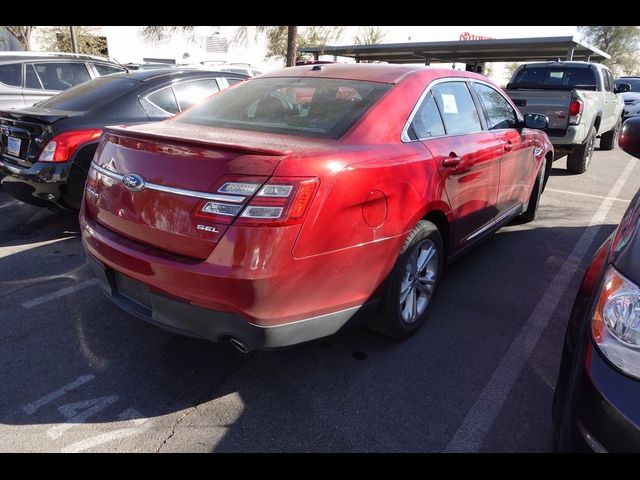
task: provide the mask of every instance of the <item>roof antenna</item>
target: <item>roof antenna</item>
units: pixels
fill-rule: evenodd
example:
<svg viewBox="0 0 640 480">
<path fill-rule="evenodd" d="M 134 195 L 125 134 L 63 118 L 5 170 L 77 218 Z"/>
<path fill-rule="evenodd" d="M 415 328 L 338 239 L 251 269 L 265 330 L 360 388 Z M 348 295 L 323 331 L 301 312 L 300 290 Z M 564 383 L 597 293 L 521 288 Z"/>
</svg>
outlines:
<svg viewBox="0 0 640 480">
<path fill-rule="evenodd" d="M 130 74 L 130 72 L 128 68 L 117 60 L 115 57 L 111 57 L 112 62 L 113 61 L 124 69 L 127 74 Z"/>
</svg>

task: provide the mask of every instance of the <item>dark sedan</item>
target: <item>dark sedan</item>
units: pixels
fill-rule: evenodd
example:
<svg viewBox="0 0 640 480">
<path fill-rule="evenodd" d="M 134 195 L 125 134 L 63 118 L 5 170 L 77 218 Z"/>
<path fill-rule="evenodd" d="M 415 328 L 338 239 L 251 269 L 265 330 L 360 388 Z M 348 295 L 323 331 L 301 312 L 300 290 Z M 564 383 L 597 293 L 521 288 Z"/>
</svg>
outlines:
<svg viewBox="0 0 640 480">
<path fill-rule="evenodd" d="M 29 108 L 0 111 L 0 179 L 3 190 L 20 200 L 34 205 L 75 210 L 79 209 L 88 169 L 104 127 L 108 125 L 131 124 L 165 120 L 220 90 L 245 79 L 246 75 L 198 70 L 163 69 L 159 70 L 142 70 L 105 76 L 79 85 Z"/>
<path fill-rule="evenodd" d="M 616 230 L 599 249 L 585 274 L 573 308 L 567 330 L 559 377 L 556 388 L 553 409 L 556 449 L 561 451 L 640 452 L 640 190 L 635 196 Z M 623 125 L 619 142 L 620 148 L 640 159 L 640 117 L 627 120 Z"/>
</svg>

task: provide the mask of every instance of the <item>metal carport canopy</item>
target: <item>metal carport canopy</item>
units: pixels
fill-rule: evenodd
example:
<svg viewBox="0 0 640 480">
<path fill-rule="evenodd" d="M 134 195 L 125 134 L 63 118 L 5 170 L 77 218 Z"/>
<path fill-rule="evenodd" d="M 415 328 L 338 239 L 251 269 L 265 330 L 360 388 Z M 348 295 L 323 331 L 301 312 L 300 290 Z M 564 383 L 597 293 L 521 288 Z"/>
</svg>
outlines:
<svg viewBox="0 0 640 480">
<path fill-rule="evenodd" d="M 300 53 L 312 53 L 317 61 L 319 55 L 329 55 L 350 57 L 356 60 L 383 61 L 391 63 L 407 63 L 456 62 L 470 64 L 485 62 L 519 62 L 553 60 L 575 60 L 600 61 L 611 58 L 607 53 L 578 41 L 571 36 L 554 37 L 524 38 L 481 40 L 425 42 L 419 42 L 384 44 L 313 47 L 299 48 Z"/>
</svg>

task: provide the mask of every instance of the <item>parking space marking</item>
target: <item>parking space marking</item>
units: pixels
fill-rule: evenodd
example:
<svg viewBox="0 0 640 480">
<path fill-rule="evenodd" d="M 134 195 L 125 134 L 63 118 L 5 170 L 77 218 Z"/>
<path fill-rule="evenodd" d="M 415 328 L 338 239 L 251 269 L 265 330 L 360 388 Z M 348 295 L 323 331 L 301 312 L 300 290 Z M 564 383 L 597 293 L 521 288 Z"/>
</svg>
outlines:
<svg viewBox="0 0 640 480">
<path fill-rule="evenodd" d="M 148 418 L 145 418 L 133 408 L 129 408 L 120 415 L 119 419 L 125 421 L 129 420 L 135 426 L 116 430 L 84 439 L 80 441 L 71 444 L 61 449 L 61 453 L 77 453 L 111 441 L 139 434 L 148 429 L 151 425 Z"/>
<path fill-rule="evenodd" d="M 67 422 L 53 426 L 47 430 L 47 434 L 54 439 L 58 438 L 64 434 L 67 430 L 81 423 L 100 412 L 110 405 L 118 401 L 119 398 L 116 394 L 111 396 L 103 397 L 73 403 L 64 405 L 58 408 L 59 412 L 67 419 Z"/>
<path fill-rule="evenodd" d="M 91 286 L 98 284 L 98 280 L 94 278 L 76 284 L 72 286 L 64 288 L 43 296 L 22 303 L 22 307 L 27 308 L 27 309 L 70 294 Z"/>
<path fill-rule="evenodd" d="M 530 356 L 580 263 L 587 254 L 591 245 L 605 220 L 616 198 L 629 178 L 636 163 L 631 162 L 626 167 L 604 199 L 572 251 L 556 274 L 497 367 L 492 376 L 463 420 L 446 448 L 445 452 L 477 452 L 500 412 L 513 386 L 519 377 Z"/>
<path fill-rule="evenodd" d="M 587 197 L 599 199 L 604 199 L 626 203 L 630 203 L 631 200 L 617 198 L 613 198 L 606 196 L 597 195 L 578 192 L 558 189 L 546 188 L 545 191 L 557 193 L 568 194 Z"/>
<path fill-rule="evenodd" d="M 89 375 L 80 376 L 76 380 L 45 396 L 27 405 L 23 406 L 23 411 L 30 416 L 43 406 L 62 396 L 68 392 L 75 389 L 84 384 L 96 378 L 95 375 L 89 374 Z"/>
<path fill-rule="evenodd" d="M 43 241 L 11 246 L 0 246 L 0 258 L 7 257 L 14 254 L 20 253 L 25 251 L 60 242 L 72 239 L 73 237 L 66 237 L 62 238 L 58 238 L 50 240 Z"/>
</svg>

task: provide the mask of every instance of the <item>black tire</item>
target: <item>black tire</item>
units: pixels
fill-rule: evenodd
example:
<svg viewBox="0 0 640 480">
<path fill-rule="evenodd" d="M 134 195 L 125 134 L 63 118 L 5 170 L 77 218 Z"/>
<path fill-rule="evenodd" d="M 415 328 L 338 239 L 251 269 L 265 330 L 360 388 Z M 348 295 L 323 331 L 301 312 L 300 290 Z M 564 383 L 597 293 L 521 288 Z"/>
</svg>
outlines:
<svg viewBox="0 0 640 480">
<path fill-rule="evenodd" d="M 572 153 L 567 156 L 567 170 L 573 173 L 578 174 L 585 173 L 592 158 L 595 144 L 596 132 L 596 128 L 592 126 L 584 143 L 575 149 Z"/>
<path fill-rule="evenodd" d="M 605 150 L 612 150 L 617 147 L 618 139 L 619 134 L 622 122 L 620 117 L 613 129 L 609 131 L 602 134 L 600 141 L 600 149 Z"/>
<path fill-rule="evenodd" d="M 544 189 L 546 158 L 544 158 L 534 184 L 526 210 L 519 216 L 525 223 L 535 220 L 542 191 Z"/>
<path fill-rule="evenodd" d="M 437 227 L 429 221 L 420 220 L 407 237 L 392 271 L 384 295 L 381 309 L 368 326 L 373 330 L 386 336 L 396 339 L 404 339 L 414 334 L 424 322 L 432 306 L 440 281 L 444 265 L 444 250 L 442 237 Z M 424 268 L 411 274 L 410 261 L 418 265 L 421 254 L 425 254 Z M 436 258 L 429 257 L 432 248 L 435 252 Z M 415 311 L 415 318 L 404 318 L 411 315 Z M 401 301 L 402 294 L 406 295 L 405 300 Z M 424 275 L 420 276 L 423 271 Z"/>
</svg>

